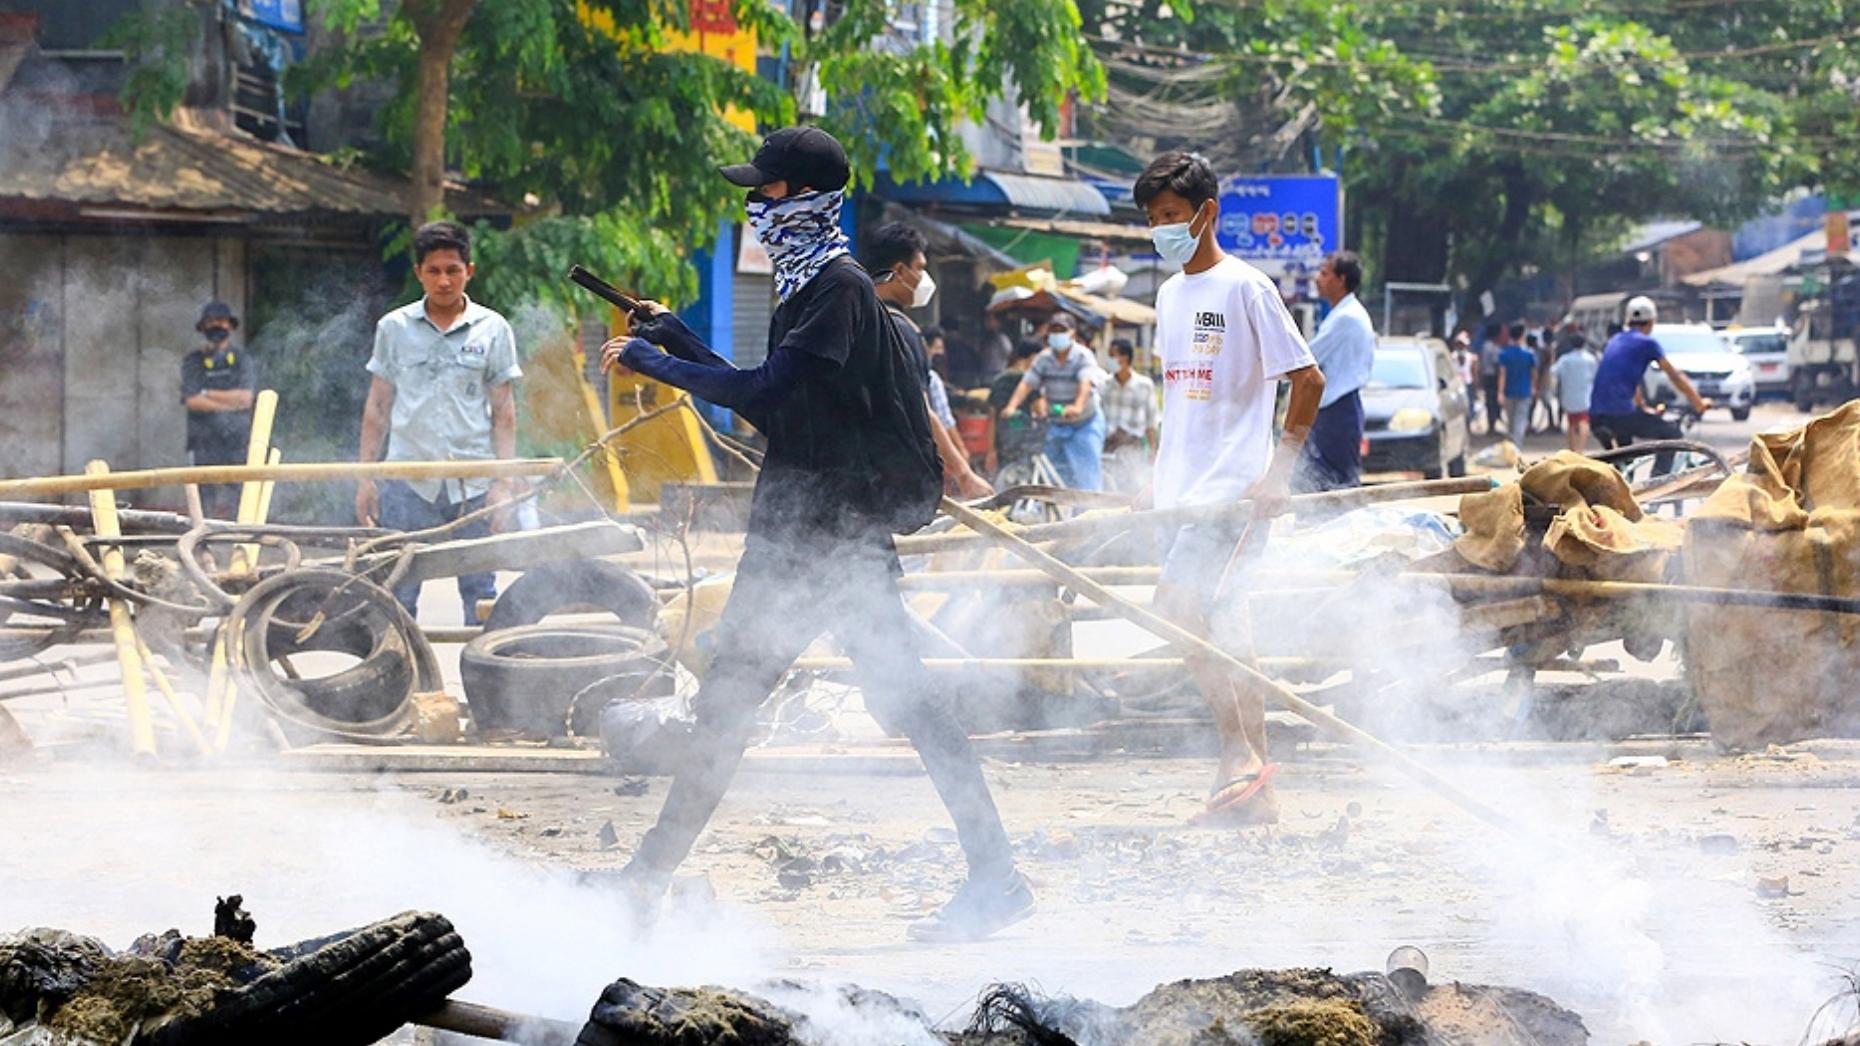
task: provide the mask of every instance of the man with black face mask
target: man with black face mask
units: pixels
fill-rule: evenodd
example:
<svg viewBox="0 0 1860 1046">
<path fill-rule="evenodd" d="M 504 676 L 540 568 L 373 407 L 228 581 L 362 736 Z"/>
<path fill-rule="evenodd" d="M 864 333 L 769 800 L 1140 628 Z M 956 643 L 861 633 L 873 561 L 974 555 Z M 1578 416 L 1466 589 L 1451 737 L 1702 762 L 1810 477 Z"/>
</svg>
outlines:
<svg viewBox="0 0 1860 1046">
<path fill-rule="evenodd" d="M 181 364 L 181 399 L 187 411 L 186 448 L 196 466 L 245 464 L 257 381 L 256 369 L 247 352 L 233 344 L 232 335 L 239 322 L 226 302 L 214 301 L 204 306 L 196 325 L 206 344 L 187 353 Z M 218 519 L 232 519 L 236 516 L 240 487 L 236 484 L 210 484 L 199 487 L 204 515 Z"/>
<path fill-rule="evenodd" d="M 751 162 L 721 169 L 730 182 L 749 189 L 748 221 L 774 263 L 780 304 L 772 317 L 766 362 L 740 370 L 707 347 L 671 313 L 650 302 L 632 320 L 632 335 L 603 346 L 604 366 L 622 366 L 741 413 L 767 437 L 767 453 L 753 493 L 745 548 L 714 640 L 708 675 L 694 701 L 696 730 L 655 826 L 645 834 L 623 876 L 636 901 L 653 907 L 720 802 L 755 728 L 755 712 L 815 636 L 829 630 L 856 663 L 867 707 L 911 740 L 953 821 L 968 864 L 968 881 L 942 910 L 908 927 L 913 940 L 942 941 L 978 939 L 1028 916 L 1033 903 L 970 742 L 919 659 L 913 630 L 895 583 L 901 571 L 891 535 L 929 522 L 942 489 L 942 472 L 928 422 L 921 365 L 895 331 L 865 270 L 851 258 L 839 221 L 849 166 L 838 141 L 816 128 L 787 128 L 771 134 Z"/>
</svg>

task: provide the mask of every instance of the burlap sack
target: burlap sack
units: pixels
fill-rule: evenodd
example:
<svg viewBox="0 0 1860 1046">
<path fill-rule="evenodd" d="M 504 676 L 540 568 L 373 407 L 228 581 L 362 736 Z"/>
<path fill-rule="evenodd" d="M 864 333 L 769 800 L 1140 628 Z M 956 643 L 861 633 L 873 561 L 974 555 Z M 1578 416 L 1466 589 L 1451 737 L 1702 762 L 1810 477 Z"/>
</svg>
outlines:
<svg viewBox="0 0 1860 1046">
<path fill-rule="evenodd" d="M 1687 580 L 1695 585 L 1860 596 L 1860 403 L 1859 399 L 1792 432 L 1755 437 L 1747 471 L 1726 481 L 1691 518 L 1683 554 Z M 1718 741 L 1729 748 L 1748 748 L 1818 736 L 1847 735 L 1859 728 L 1860 617 L 1844 614 L 1752 608 L 1696 606 L 1687 610 L 1686 673 Z"/>
<path fill-rule="evenodd" d="M 1660 581 L 1669 556 L 1682 545 L 1684 529 L 1672 521 L 1644 516 L 1620 473 L 1610 465 L 1564 450 L 1528 469 L 1517 482 L 1490 492 L 1462 497 L 1460 519 L 1467 532 L 1455 542 L 1455 550 L 1470 563 L 1493 572 L 1509 572 L 1526 547 L 1524 496 L 1562 508 L 1546 533 L 1543 545 L 1559 561 L 1594 579 Z"/>
</svg>

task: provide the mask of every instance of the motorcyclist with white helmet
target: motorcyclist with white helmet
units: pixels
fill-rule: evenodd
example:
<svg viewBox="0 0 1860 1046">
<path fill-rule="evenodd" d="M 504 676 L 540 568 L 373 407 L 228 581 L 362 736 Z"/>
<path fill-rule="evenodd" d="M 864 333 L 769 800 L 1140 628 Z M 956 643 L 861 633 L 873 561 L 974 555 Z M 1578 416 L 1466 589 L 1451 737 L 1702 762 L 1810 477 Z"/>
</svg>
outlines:
<svg viewBox="0 0 1860 1046">
<path fill-rule="evenodd" d="M 1682 438 L 1680 425 L 1646 409 L 1642 383 L 1648 365 L 1657 364 L 1698 414 L 1703 415 L 1712 404 L 1700 396 L 1683 371 L 1668 359 L 1651 332 L 1657 317 L 1657 307 L 1650 298 L 1638 295 L 1627 302 L 1625 316 L 1626 328 L 1608 341 L 1595 376 L 1591 399 L 1591 426 L 1604 445 L 1627 445 L 1638 439 L 1658 440 Z M 1670 472 L 1675 454 L 1669 451 L 1655 455 L 1654 473 Z"/>
</svg>

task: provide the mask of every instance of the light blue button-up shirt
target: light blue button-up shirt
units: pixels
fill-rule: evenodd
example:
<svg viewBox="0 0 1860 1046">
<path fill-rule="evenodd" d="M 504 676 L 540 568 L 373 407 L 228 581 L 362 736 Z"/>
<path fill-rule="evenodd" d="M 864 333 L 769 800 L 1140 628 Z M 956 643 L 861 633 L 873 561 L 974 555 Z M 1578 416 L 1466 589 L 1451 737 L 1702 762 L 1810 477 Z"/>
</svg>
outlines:
<svg viewBox="0 0 1860 1046">
<path fill-rule="evenodd" d="M 468 300 L 459 318 L 443 332 L 428 318 L 424 298 L 385 314 L 378 322 L 373 351 L 366 370 L 395 386 L 385 461 L 489 460 L 495 457 L 488 390 L 521 377 L 512 329 L 501 314 Z M 415 492 L 429 501 L 437 501 L 443 489 L 454 503 L 488 492 L 490 479 L 407 481 Z"/>
<path fill-rule="evenodd" d="M 1326 382 L 1319 408 L 1326 407 L 1342 397 L 1365 386 L 1372 375 L 1376 336 L 1367 310 L 1353 293 L 1345 296 L 1334 306 L 1321 324 L 1309 347 Z"/>
</svg>

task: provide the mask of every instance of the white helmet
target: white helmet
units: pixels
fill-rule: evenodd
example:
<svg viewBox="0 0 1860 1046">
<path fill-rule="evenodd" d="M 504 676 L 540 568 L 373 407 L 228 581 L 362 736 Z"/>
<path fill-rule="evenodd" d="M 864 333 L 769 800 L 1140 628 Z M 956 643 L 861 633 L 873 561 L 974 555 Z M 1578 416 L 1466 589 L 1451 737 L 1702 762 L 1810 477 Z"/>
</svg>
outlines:
<svg viewBox="0 0 1860 1046">
<path fill-rule="evenodd" d="M 1654 323 L 1657 319 L 1657 307 L 1653 300 L 1645 296 L 1636 296 L 1627 302 L 1625 310 L 1625 322 L 1630 325 L 1641 323 Z"/>
</svg>

